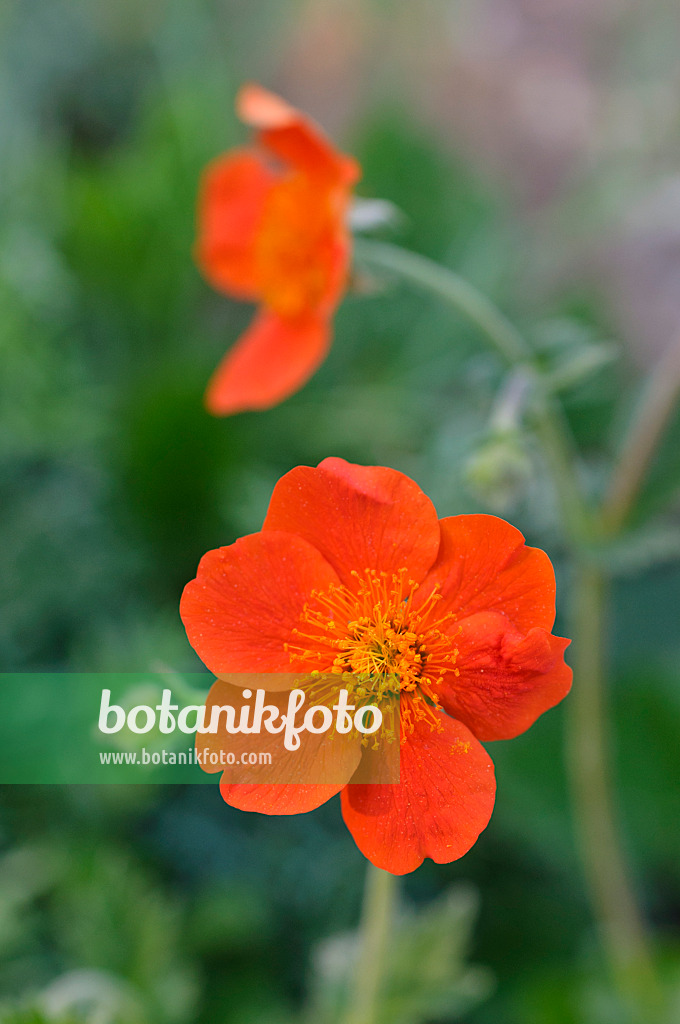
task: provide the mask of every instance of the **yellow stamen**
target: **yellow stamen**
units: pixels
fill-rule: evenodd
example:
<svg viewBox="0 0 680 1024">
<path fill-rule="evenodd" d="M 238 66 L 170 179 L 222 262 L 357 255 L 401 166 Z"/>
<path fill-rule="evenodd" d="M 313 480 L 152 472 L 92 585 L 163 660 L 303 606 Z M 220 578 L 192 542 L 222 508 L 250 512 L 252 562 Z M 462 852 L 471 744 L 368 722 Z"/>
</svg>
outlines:
<svg viewBox="0 0 680 1024">
<path fill-rule="evenodd" d="M 369 570 L 352 573 L 357 585 L 353 590 L 341 584 L 332 585 L 326 592 L 313 592 L 301 615 L 301 627 L 292 631 L 299 642 L 286 645 L 292 660 L 312 662 L 316 670 L 341 676 L 355 701 L 360 703 L 391 702 L 401 694 L 409 699 L 402 700 L 401 727 L 402 737 L 413 730 L 416 721 L 426 719 L 432 729 L 439 728 L 437 685 L 445 673 L 459 674 L 455 664 L 458 654 L 450 627 L 456 616 L 450 612 L 437 618 L 435 610 L 441 598 L 437 586 L 416 609 L 413 601 L 419 585 L 408 578 L 407 569 L 391 574 Z"/>
</svg>

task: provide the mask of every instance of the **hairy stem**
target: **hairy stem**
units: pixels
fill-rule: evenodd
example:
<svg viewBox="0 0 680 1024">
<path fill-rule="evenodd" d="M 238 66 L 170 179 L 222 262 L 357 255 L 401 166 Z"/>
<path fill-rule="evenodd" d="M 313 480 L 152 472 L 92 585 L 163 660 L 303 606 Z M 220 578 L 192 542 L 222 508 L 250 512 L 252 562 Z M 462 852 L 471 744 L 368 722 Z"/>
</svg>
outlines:
<svg viewBox="0 0 680 1024">
<path fill-rule="evenodd" d="M 385 976 L 390 933 L 393 921 L 398 882 L 395 876 L 367 862 L 367 870 L 362 913 L 360 942 L 350 1002 L 343 1024 L 373 1024 L 377 1021 L 381 986 Z"/>
<path fill-rule="evenodd" d="M 568 538 L 576 544 L 587 535 L 589 528 L 588 514 L 576 478 L 574 454 L 569 430 L 557 405 L 547 392 L 530 347 L 517 329 L 489 299 L 453 271 L 421 255 L 387 243 L 359 239 L 355 243 L 355 257 L 358 263 L 395 274 L 441 298 L 475 324 L 487 342 L 509 366 L 520 370 L 530 382 L 532 398 L 529 407 L 529 413 L 538 436 L 558 495 L 561 513 Z"/>
<path fill-rule="evenodd" d="M 482 332 L 505 361 L 514 366 L 530 359 L 531 353 L 523 337 L 490 300 L 464 279 L 451 270 L 424 256 L 391 244 L 371 240 L 357 239 L 354 244 L 355 259 L 359 263 L 396 274 L 440 297 L 477 325 Z"/>
<path fill-rule="evenodd" d="M 576 567 L 572 622 L 575 684 L 568 704 L 567 761 L 584 865 L 593 906 L 614 981 L 623 1000 L 634 1013 L 636 1024 L 656 1020 L 658 997 L 643 924 L 622 853 L 609 780 L 608 753 L 605 728 L 606 710 L 603 639 L 605 634 L 606 581 L 602 570 L 584 562 L 589 539 L 602 529 L 584 499 L 576 471 L 574 446 L 561 408 L 550 393 L 530 348 L 516 329 L 490 301 L 452 271 L 424 257 L 384 243 L 365 241 L 357 242 L 358 262 L 394 273 L 435 294 L 469 318 L 504 361 L 529 379 L 531 399 L 527 410 L 549 468 Z M 618 528 L 628 512 L 680 388 L 680 349 L 658 369 L 650 382 L 638 416 L 622 452 L 605 511 L 611 525 Z"/>
<path fill-rule="evenodd" d="M 638 495 L 659 442 L 680 397 L 680 336 L 653 368 L 641 394 L 636 413 L 622 445 L 604 502 L 603 511 L 605 526 L 614 534 L 624 527 Z"/>
<path fill-rule="evenodd" d="M 640 1022 L 653 1021 L 658 1007 L 657 992 L 644 928 L 621 849 L 610 785 L 608 739 L 606 734 L 605 655 L 602 638 L 606 635 L 606 581 L 600 568 L 580 563 L 576 568 L 572 602 L 575 684 L 568 703 L 567 761 L 583 861 L 605 951 L 618 989 Z"/>
</svg>

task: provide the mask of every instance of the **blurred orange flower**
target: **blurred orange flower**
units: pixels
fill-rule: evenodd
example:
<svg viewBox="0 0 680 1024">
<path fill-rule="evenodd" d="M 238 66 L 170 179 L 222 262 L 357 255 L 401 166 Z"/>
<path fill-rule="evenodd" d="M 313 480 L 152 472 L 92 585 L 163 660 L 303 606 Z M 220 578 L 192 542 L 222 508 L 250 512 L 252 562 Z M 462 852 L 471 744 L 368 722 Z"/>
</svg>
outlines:
<svg viewBox="0 0 680 1024">
<path fill-rule="evenodd" d="M 260 307 L 252 324 L 220 364 L 207 388 L 206 406 L 216 416 L 271 407 L 301 388 L 326 356 L 331 334 L 331 318 L 345 287 L 350 251 L 347 211 L 352 185 L 359 179 L 359 164 L 336 150 L 313 122 L 275 95 L 252 83 L 241 88 L 235 105 L 240 119 L 257 130 L 256 146 L 234 150 L 214 160 L 205 171 L 199 193 L 196 259 L 201 270 L 213 287 L 241 299 L 258 302 Z"/>
<path fill-rule="evenodd" d="M 490 819 L 495 797 L 493 764 L 478 740 L 506 739 L 520 734 L 568 693 L 572 675 L 562 656 L 569 641 L 550 634 L 555 614 L 555 579 L 550 561 L 544 551 L 526 546 L 519 530 L 490 515 L 462 515 L 439 520 L 431 502 L 411 479 L 389 468 L 359 466 L 331 457 L 315 468 L 299 467 L 286 474 L 275 487 L 262 531 L 206 554 L 182 597 L 181 612 L 190 642 L 217 679 L 207 705 L 220 705 L 244 682 L 233 673 L 264 673 L 258 685 L 280 691 L 287 674 L 316 672 L 341 679 L 356 703 L 368 700 L 399 718 L 400 783 L 367 783 L 361 763 L 378 755 L 361 735 L 329 736 L 332 748 L 313 747 L 309 757 L 323 765 L 333 758 L 335 777 L 304 771 L 304 784 L 246 784 L 224 771 L 220 789 L 226 802 L 243 810 L 289 814 L 309 811 L 341 791 L 343 817 L 361 851 L 376 865 L 398 875 L 414 870 L 426 856 L 440 863 L 457 859 L 471 847 Z M 221 736 L 212 742 L 233 747 L 234 736 Z M 282 709 L 282 694 L 274 692 L 270 698 Z"/>
</svg>

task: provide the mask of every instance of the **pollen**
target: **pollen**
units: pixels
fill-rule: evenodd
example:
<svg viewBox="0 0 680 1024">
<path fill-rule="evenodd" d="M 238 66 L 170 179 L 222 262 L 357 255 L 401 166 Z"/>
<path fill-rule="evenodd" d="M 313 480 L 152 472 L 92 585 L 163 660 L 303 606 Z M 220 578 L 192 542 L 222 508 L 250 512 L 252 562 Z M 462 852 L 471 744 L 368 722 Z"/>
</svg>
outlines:
<svg viewBox="0 0 680 1024">
<path fill-rule="evenodd" d="M 302 613 L 300 627 L 294 630 L 294 641 L 286 646 L 292 659 L 314 664 L 313 668 L 351 680 L 350 688 L 354 699 L 364 703 L 401 700 L 402 733 L 412 732 L 418 720 L 427 719 L 433 729 L 438 727 L 438 683 L 446 673 L 458 674 L 455 664 L 457 658 L 455 616 L 451 612 L 438 617 L 437 611 L 441 596 L 436 587 L 422 600 L 416 598 L 419 587 L 403 569 L 393 574 L 371 570 L 351 573 L 356 581 L 353 588 L 338 584 L 323 592 L 314 592 Z"/>
</svg>

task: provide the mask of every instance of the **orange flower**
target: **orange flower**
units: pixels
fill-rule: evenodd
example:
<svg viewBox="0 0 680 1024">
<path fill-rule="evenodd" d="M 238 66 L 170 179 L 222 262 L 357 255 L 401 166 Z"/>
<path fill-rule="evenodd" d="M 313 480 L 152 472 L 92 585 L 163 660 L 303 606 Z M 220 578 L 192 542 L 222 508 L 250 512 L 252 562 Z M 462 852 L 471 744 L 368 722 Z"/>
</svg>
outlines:
<svg viewBox="0 0 680 1024">
<path fill-rule="evenodd" d="M 206 554 L 182 597 L 181 612 L 190 642 L 213 673 L 232 682 L 216 681 L 207 703 L 221 703 L 226 688 L 240 685 L 233 673 L 281 673 L 318 672 L 354 680 L 353 694 L 366 693 L 380 706 L 400 708 L 400 783 L 366 785 L 358 763 L 375 754 L 361 737 L 350 738 L 337 756 L 338 777 L 323 784 L 233 785 L 226 771 L 220 784 L 223 797 L 232 806 L 267 813 L 305 813 L 341 791 L 343 817 L 361 851 L 375 864 L 398 875 L 414 870 L 426 856 L 440 863 L 457 859 L 471 847 L 490 819 L 495 795 L 493 764 L 479 741 L 515 737 L 567 694 L 572 676 L 562 656 L 569 641 L 550 635 L 555 613 L 555 579 L 547 554 L 526 546 L 519 530 L 490 515 L 462 515 L 439 520 L 431 502 L 411 479 L 389 468 L 356 466 L 332 457 L 315 468 L 297 467 L 276 484 L 262 531 Z M 280 690 L 286 677 L 273 675 L 272 690 Z"/>
<path fill-rule="evenodd" d="M 256 319 L 219 366 L 206 391 L 206 405 L 216 416 L 272 407 L 300 388 L 324 360 L 330 341 L 332 316 L 344 289 L 349 259 L 348 205 L 351 187 L 360 176 L 357 163 L 334 149 L 317 126 L 285 102 L 256 84 L 243 86 L 235 102 L 240 119 L 257 130 L 256 147 L 234 150 L 210 163 L 204 175 L 199 196 L 197 261 L 206 278 L 216 288 L 241 299 L 260 303 Z"/>
</svg>

